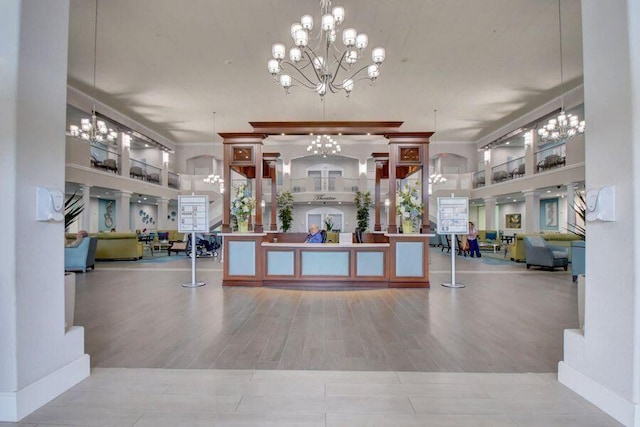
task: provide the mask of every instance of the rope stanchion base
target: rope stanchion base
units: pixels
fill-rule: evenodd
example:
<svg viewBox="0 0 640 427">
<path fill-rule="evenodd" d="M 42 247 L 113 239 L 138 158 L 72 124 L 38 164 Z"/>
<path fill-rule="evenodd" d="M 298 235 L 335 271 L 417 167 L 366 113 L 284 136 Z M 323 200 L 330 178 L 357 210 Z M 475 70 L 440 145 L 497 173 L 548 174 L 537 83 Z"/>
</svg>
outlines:
<svg viewBox="0 0 640 427">
<path fill-rule="evenodd" d="M 464 288 L 465 286 L 464 284 L 458 283 L 442 283 L 441 286 L 451 288 Z"/>
<path fill-rule="evenodd" d="M 196 282 L 194 283 L 186 283 L 182 284 L 182 287 L 189 288 L 201 287 L 206 285 L 206 283 L 204 282 Z"/>
</svg>

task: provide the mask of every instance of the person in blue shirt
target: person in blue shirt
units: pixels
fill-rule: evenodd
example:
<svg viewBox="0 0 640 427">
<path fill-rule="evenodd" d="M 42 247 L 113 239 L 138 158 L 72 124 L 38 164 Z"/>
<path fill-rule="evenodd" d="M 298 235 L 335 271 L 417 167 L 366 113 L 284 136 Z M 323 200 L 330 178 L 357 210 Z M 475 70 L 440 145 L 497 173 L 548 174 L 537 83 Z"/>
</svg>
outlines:
<svg viewBox="0 0 640 427">
<path fill-rule="evenodd" d="M 305 243 L 322 243 L 322 234 L 321 234 L 317 224 L 311 224 L 309 231 L 311 231 L 310 232 L 305 241 Z"/>
</svg>

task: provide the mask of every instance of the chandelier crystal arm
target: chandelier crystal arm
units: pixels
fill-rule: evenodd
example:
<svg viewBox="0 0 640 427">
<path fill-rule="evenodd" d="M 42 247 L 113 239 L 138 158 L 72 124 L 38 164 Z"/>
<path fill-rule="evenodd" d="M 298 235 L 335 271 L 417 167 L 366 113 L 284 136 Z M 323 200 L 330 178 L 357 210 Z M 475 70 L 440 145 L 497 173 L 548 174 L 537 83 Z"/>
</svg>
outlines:
<svg viewBox="0 0 640 427">
<path fill-rule="evenodd" d="M 311 83 L 314 85 L 312 86 L 301 80 L 293 76 L 290 76 L 292 80 L 296 81 L 297 82 L 302 86 L 312 90 L 314 90 L 318 87 L 314 84 L 316 83 Z"/>
</svg>

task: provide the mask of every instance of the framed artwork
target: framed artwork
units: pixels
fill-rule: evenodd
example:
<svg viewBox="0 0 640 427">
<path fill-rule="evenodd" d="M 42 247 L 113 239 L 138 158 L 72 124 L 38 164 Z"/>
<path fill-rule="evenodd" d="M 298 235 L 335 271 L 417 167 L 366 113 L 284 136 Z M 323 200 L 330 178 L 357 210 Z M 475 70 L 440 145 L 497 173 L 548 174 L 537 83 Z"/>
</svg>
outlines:
<svg viewBox="0 0 640 427">
<path fill-rule="evenodd" d="M 559 230 L 558 221 L 558 198 L 553 198 L 551 199 L 546 199 L 540 200 L 540 226 L 541 230 Z"/>
<path fill-rule="evenodd" d="M 505 228 L 512 229 L 521 229 L 521 216 L 520 212 L 515 214 L 506 214 L 505 217 Z"/>
</svg>

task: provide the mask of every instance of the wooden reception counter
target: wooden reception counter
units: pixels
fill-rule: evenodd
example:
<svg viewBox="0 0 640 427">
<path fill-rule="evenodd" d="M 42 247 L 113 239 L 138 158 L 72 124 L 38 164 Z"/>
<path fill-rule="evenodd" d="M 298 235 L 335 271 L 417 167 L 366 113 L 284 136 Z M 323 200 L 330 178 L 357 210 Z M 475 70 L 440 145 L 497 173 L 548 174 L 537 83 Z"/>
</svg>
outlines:
<svg viewBox="0 0 640 427">
<path fill-rule="evenodd" d="M 331 243 L 319 244 L 284 242 L 290 236 L 280 233 L 223 233 L 224 269 L 223 286 L 266 286 L 311 287 L 429 287 L 428 272 L 428 234 L 381 234 L 367 240 L 375 240 L 375 243 L 362 243 L 340 244 Z M 281 243 L 273 243 L 274 238 Z"/>
</svg>

